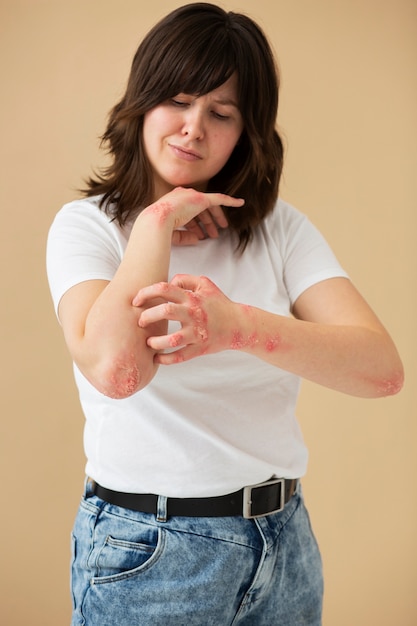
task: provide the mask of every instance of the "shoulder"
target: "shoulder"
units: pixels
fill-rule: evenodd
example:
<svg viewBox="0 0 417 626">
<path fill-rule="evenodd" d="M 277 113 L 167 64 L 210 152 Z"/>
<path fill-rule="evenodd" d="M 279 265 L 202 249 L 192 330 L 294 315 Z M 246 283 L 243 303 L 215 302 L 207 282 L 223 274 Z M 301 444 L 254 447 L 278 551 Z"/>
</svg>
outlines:
<svg viewBox="0 0 417 626">
<path fill-rule="evenodd" d="M 49 240 L 64 240 L 68 242 L 72 239 L 79 241 L 85 241 L 98 240 L 102 239 L 111 241 L 113 240 L 125 242 L 129 235 L 131 226 L 121 227 L 111 214 L 107 214 L 105 210 L 100 205 L 101 196 L 78 199 L 64 204 L 55 216 L 50 227 L 48 237 Z"/>
<path fill-rule="evenodd" d="M 46 251 L 46 261 L 47 273 L 51 291 L 56 307 L 62 296 L 68 289 L 81 282 L 91 280 L 111 280 L 117 270 L 123 256 L 127 241 L 128 235 L 111 216 L 107 215 L 99 206 L 99 198 L 90 198 L 86 199 L 75 200 L 64 205 L 57 213 L 51 225 L 48 233 Z"/>
<path fill-rule="evenodd" d="M 94 196 L 96 197 L 76 199 L 63 205 L 56 214 L 53 221 L 53 224 L 66 222 L 68 223 L 85 220 L 86 221 L 100 221 L 107 222 L 111 220 L 100 207 L 100 196 Z"/>
<path fill-rule="evenodd" d="M 280 198 L 277 200 L 273 209 L 267 216 L 263 222 L 261 228 L 265 240 L 269 242 L 269 245 L 274 245 L 278 247 L 281 254 L 285 256 L 287 249 L 297 242 L 302 242 L 316 235 L 317 231 L 306 215 L 294 206 Z"/>
<path fill-rule="evenodd" d="M 297 227 L 304 223 L 309 221 L 306 215 L 294 206 L 281 198 L 278 198 L 272 211 L 265 219 L 264 223 L 266 227 L 272 231 L 277 230 L 282 233 L 286 233 L 292 229 Z"/>
</svg>

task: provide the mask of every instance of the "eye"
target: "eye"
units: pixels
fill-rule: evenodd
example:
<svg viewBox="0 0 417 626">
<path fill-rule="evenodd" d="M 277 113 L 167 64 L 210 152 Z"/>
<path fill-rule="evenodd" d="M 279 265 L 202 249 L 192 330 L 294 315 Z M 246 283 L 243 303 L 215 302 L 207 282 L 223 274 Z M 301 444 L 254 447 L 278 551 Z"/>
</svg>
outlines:
<svg viewBox="0 0 417 626">
<path fill-rule="evenodd" d="M 212 113 L 215 118 L 221 121 L 225 121 L 229 119 L 230 116 L 223 114 L 221 114 L 215 111 L 212 112 Z"/>
<path fill-rule="evenodd" d="M 169 102 L 174 106 L 180 107 L 184 107 L 188 105 L 188 102 L 181 100 L 177 98 L 171 98 Z"/>
</svg>

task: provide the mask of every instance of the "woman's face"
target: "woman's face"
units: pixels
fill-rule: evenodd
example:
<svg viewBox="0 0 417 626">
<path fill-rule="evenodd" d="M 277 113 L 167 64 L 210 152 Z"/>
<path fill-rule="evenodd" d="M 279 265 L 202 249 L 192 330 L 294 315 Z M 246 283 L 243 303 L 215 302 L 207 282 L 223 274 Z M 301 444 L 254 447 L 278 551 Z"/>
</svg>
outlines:
<svg viewBox="0 0 417 626">
<path fill-rule="evenodd" d="M 158 105 L 146 113 L 144 119 L 143 136 L 146 153 L 154 173 L 155 200 L 177 186 L 192 187 L 201 190 L 205 189 L 209 180 L 222 169 L 228 160 L 243 130 L 243 120 L 237 105 L 237 79 L 235 74 L 221 86 L 205 95 L 199 97 L 182 93 Z"/>
</svg>

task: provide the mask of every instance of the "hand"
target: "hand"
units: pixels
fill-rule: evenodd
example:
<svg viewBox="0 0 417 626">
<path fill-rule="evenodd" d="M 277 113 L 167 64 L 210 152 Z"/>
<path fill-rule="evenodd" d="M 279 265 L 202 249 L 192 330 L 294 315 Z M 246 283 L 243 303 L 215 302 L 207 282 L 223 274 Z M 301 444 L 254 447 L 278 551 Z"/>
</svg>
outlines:
<svg viewBox="0 0 417 626">
<path fill-rule="evenodd" d="M 220 193 L 210 193 L 200 192 L 190 188 L 177 187 L 144 210 L 149 213 L 154 213 L 158 218 L 160 223 L 165 224 L 169 219 L 173 230 L 172 241 L 173 245 L 192 245 L 207 237 L 214 238 L 218 237 L 219 228 L 226 228 L 228 224 L 222 206 L 241 207 L 244 203 L 243 199 L 234 198 L 228 195 Z"/>
<path fill-rule="evenodd" d="M 155 356 L 155 362 L 165 365 L 182 362 L 204 354 L 209 354 L 232 348 L 233 330 L 232 326 L 234 318 L 233 312 L 235 304 L 227 298 L 215 284 L 206 277 L 199 277 L 187 275 L 177 275 L 168 283 L 158 283 L 141 289 L 133 300 L 132 305 L 142 307 L 156 298 L 163 298 L 164 302 L 146 309 L 141 314 L 138 321 L 140 327 L 145 328 L 158 321 L 167 320 L 176 321 L 181 324 L 181 329 L 168 335 L 148 337 L 147 345 L 158 352 Z M 176 348 L 175 352 L 165 353 L 161 351 Z"/>
</svg>

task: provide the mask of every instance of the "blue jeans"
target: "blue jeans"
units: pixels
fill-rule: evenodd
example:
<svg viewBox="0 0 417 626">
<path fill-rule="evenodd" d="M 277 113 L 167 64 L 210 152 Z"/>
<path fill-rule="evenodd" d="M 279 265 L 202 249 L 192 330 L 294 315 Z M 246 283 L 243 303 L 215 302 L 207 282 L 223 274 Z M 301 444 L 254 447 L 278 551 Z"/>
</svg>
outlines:
<svg viewBox="0 0 417 626">
<path fill-rule="evenodd" d="M 73 602 L 72 626 L 295 626 L 299 625 L 320 626 L 323 588 L 321 559 L 301 493 L 296 493 L 281 512 L 253 520 L 236 517 L 205 518 L 176 517 L 166 518 L 165 500 L 160 498 L 159 516 L 136 512 L 106 503 L 91 493 L 91 484 L 87 481 L 85 494 L 80 506 L 73 530 L 72 590 Z"/>
</svg>

